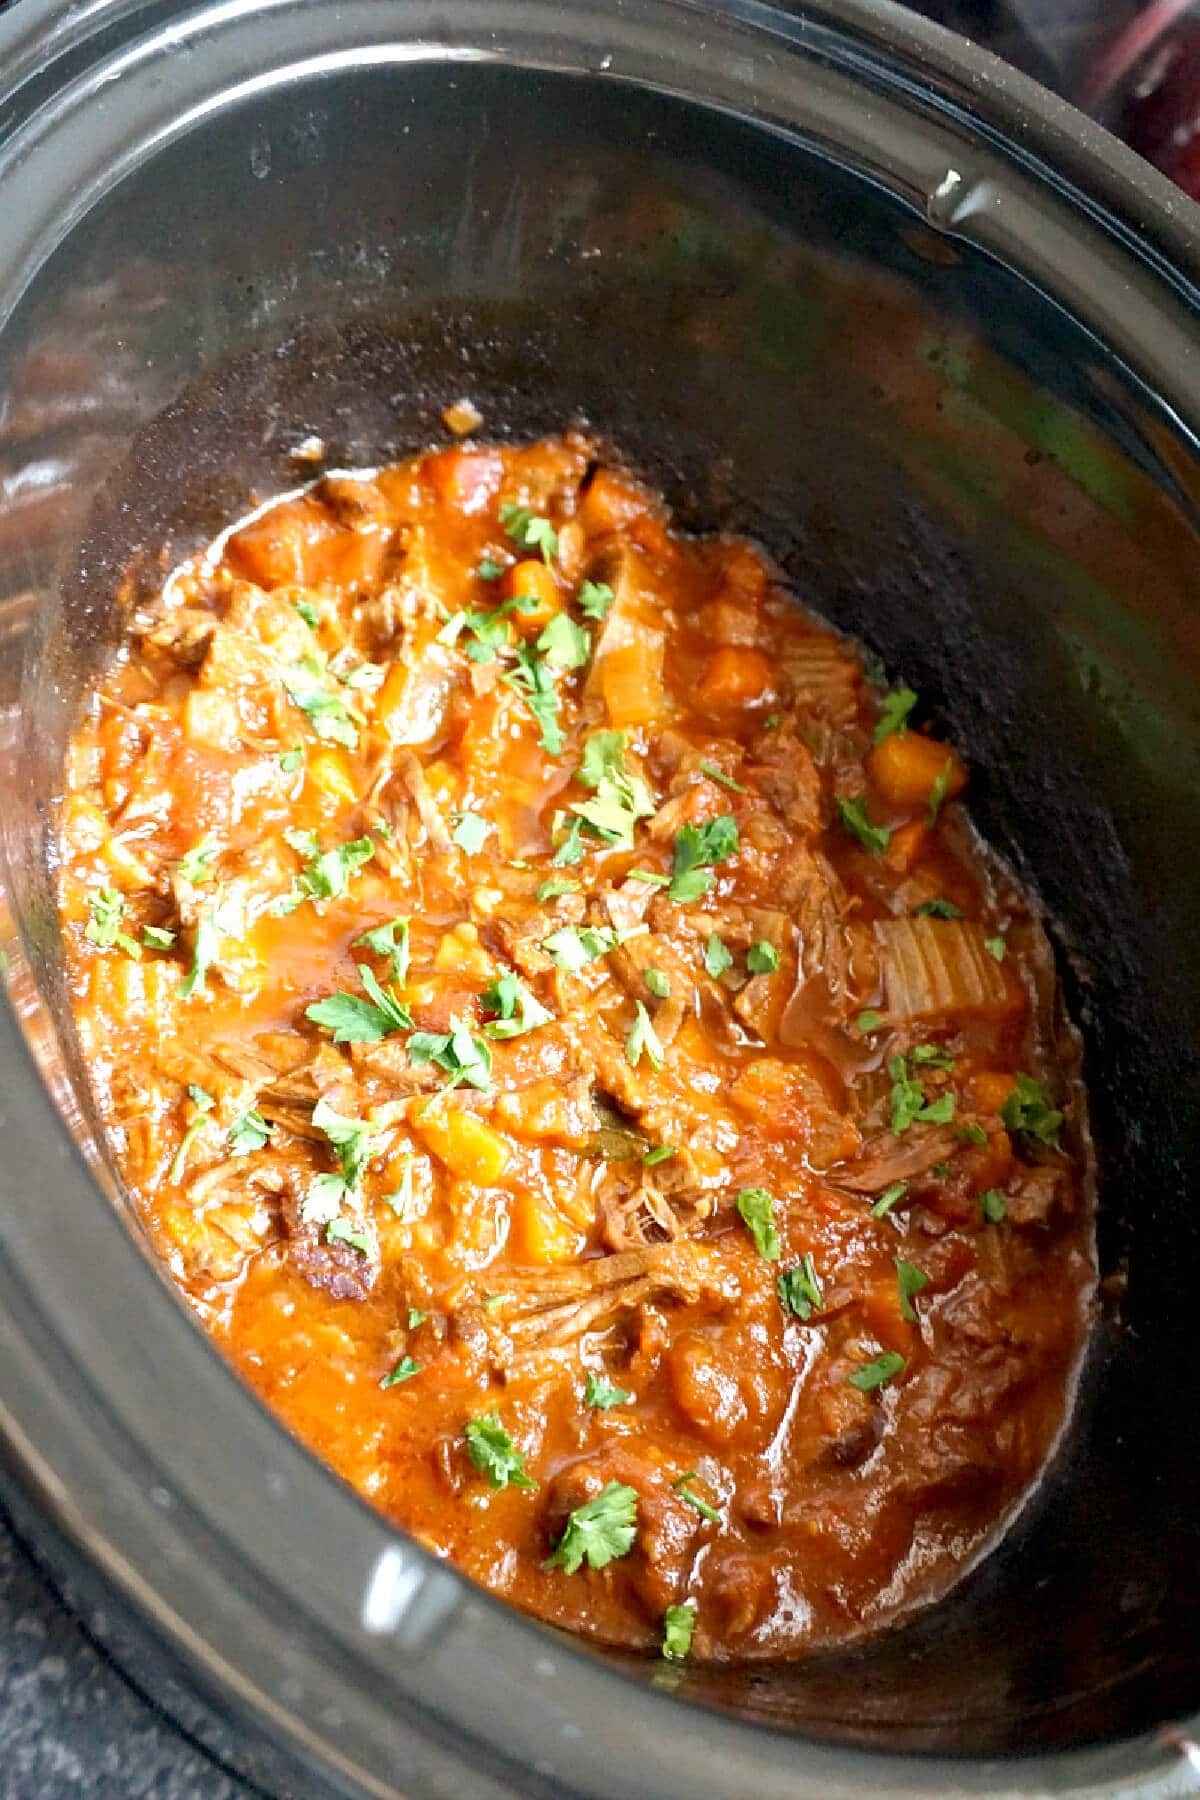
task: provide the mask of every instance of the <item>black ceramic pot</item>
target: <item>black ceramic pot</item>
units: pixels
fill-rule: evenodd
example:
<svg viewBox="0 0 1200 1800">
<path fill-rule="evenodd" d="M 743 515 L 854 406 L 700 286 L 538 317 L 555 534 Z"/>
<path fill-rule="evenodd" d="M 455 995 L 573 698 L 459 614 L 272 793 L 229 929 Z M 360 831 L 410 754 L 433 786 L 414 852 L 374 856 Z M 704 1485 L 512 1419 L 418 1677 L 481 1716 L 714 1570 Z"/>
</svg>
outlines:
<svg viewBox="0 0 1200 1800">
<path fill-rule="evenodd" d="M 1200 1485 L 1198 1413 L 1200 718 L 1200 365 L 1196 307 L 1200 213 L 1101 131 L 996 61 L 879 0 L 822 0 L 789 16 L 749 1 L 629 0 L 606 9 L 582 0 L 96 0 L 78 7 L 17 0 L 0 19 L 0 905 L 12 1007 L 0 1011 L 0 1408 L 10 1498 L 54 1565 L 85 1570 L 139 1633 L 143 1675 L 203 1732 L 234 1720 L 239 1757 L 274 1791 L 366 1795 L 762 1796 L 1153 1795 L 1188 1792 L 1188 1716 L 1196 1706 Z M 394 1533 L 283 1433 L 219 1361 L 144 1248 L 103 1154 L 62 992 L 49 854 L 65 732 L 113 635 L 119 575 L 193 546 L 247 497 L 294 481 L 290 450 L 314 432 L 341 464 L 392 457 L 439 436 L 442 406 L 466 393 L 497 435 L 538 433 L 582 414 L 665 486 L 686 519 L 759 534 L 827 618 L 859 635 L 928 699 L 971 760 L 977 817 L 1044 897 L 1085 1039 L 1098 1141 L 1103 1295 L 1075 1416 L 1053 1469 L 1004 1546 L 921 1619 L 858 1650 L 750 1672 L 684 1672 L 605 1657 L 516 1616 Z"/>
</svg>

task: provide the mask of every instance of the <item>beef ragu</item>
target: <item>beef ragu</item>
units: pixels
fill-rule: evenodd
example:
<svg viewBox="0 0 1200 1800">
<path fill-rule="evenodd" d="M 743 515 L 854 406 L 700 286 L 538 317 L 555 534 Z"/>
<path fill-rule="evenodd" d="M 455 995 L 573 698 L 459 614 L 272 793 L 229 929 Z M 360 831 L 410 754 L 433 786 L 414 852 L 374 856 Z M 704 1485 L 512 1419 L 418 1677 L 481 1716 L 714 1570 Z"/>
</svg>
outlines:
<svg viewBox="0 0 1200 1800">
<path fill-rule="evenodd" d="M 1093 1275 L 1079 1063 L 1036 912 L 968 827 L 960 758 L 923 728 L 919 696 L 868 672 L 857 648 L 804 613 L 762 552 L 743 540 L 678 533 L 661 501 L 581 435 L 514 447 L 457 444 L 375 472 L 331 474 L 248 515 L 140 607 L 69 748 L 60 902 L 79 1034 L 123 1180 L 172 1276 L 236 1368 L 295 1433 L 385 1514 L 517 1607 L 614 1644 L 712 1661 L 789 1656 L 879 1627 L 942 1592 L 1011 1517 L 1055 1446 L 1086 1332 Z"/>
</svg>

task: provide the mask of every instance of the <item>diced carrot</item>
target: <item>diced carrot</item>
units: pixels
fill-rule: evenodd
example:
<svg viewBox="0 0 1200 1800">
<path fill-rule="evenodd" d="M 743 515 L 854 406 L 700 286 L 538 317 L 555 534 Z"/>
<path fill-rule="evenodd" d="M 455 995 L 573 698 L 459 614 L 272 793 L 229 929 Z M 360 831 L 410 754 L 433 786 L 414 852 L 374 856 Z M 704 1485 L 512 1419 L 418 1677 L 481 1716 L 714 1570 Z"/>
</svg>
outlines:
<svg viewBox="0 0 1200 1800">
<path fill-rule="evenodd" d="M 514 615 L 513 622 L 519 630 L 541 630 L 553 615 L 561 609 L 562 601 L 554 574 L 544 561 L 533 559 L 523 559 L 511 567 L 501 581 L 502 598 L 506 600 L 521 596 L 536 602 L 536 607 Z"/>
<path fill-rule="evenodd" d="M 492 958 L 480 943 L 477 926 L 468 921 L 462 921 L 444 934 L 435 953 L 434 966 L 438 971 L 449 971 L 478 976 L 482 979 L 489 979 L 494 973 Z"/>
<path fill-rule="evenodd" d="M 637 485 L 609 469 L 600 469 L 594 475 L 580 504 L 579 516 L 589 536 L 601 535 L 621 529 L 647 511 L 647 497 Z"/>
<path fill-rule="evenodd" d="M 668 710 L 662 680 L 663 646 L 660 637 L 656 643 L 650 640 L 635 642 L 613 649 L 604 657 L 600 667 L 600 683 L 609 720 L 614 728 L 621 729 L 660 722 Z"/>
<path fill-rule="evenodd" d="M 473 516 L 487 509 L 499 486 L 503 468 L 500 454 L 493 450 L 472 450 L 451 448 L 425 458 L 423 472 L 442 507 Z"/>
<path fill-rule="evenodd" d="M 1015 1075 L 1004 1071 L 980 1070 L 970 1077 L 970 1091 L 975 1104 L 979 1111 L 986 1114 L 998 1114 L 1016 1086 Z"/>
<path fill-rule="evenodd" d="M 323 747 L 310 753 L 307 762 L 307 775 L 329 798 L 352 805 L 359 798 L 347 758 L 337 749 Z"/>
<path fill-rule="evenodd" d="M 991 1187 L 1002 1187 L 1011 1173 L 1013 1161 L 1012 1141 L 1007 1131 L 1000 1129 L 990 1134 L 986 1145 L 967 1145 L 962 1152 L 964 1163 L 976 1193 Z"/>
<path fill-rule="evenodd" d="M 929 840 L 929 829 L 924 819 L 916 819 L 893 831 L 883 861 L 889 870 L 902 875 L 910 874 L 924 852 Z"/>
<path fill-rule="evenodd" d="M 500 1095 L 496 1105 L 496 1119 L 508 1130 L 528 1142 L 545 1142 L 576 1150 L 585 1148 L 593 1133 L 580 1115 L 580 1108 L 557 1081 L 546 1079 Z"/>
<path fill-rule="evenodd" d="M 903 733 L 893 733 L 873 749 L 867 761 L 868 773 L 882 797 L 892 805 L 908 808 L 923 806 L 928 802 L 935 784 L 949 763 L 949 775 L 944 797 L 951 800 L 966 787 L 966 771 L 954 751 L 947 746 L 913 731 Z"/>
<path fill-rule="evenodd" d="M 769 659 L 758 650 L 725 644 L 717 650 L 708 661 L 696 689 L 696 700 L 705 708 L 715 711 L 727 711 L 762 703 L 773 694 L 773 672 Z"/>
<path fill-rule="evenodd" d="M 275 507 L 231 536 L 226 545 L 226 560 L 237 572 L 264 589 L 291 584 L 310 585 L 308 557 L 313 548 L 337 529 L 333 521 L 323 508 L 305 498 Z"/>
<path fill-rule="evenodd" d="M 519 1262 L 536 1265 L 553 1264 L 573 1259 L 577 1254 L 582 1242 L 581 1234 L 546 1201 L 529 1191 L 521 1191 L 515 1195 L 511 1204 L 508 1247 L 511 1255 Z"/>
<path fill-rule="evenodd" d="M 901 1314 L 898 1282 L 894 1272 L 865 1289 L 860 1304 L 864 1320 L 871 1334 L 888 1349 L 906 1354 L 911 1347 L 913 1327 Z"/>
<path fill-rule="evenodd" d="M 462 1107 L 434 1101 L 416 1111 L 411 1122 L 433 1153 L 459 1178 L 485 1186 L 495 1185 L 501 1178 L 511 1159 L 511 1148 L 502 1136 L 478 1116 Z"/>
</svg>

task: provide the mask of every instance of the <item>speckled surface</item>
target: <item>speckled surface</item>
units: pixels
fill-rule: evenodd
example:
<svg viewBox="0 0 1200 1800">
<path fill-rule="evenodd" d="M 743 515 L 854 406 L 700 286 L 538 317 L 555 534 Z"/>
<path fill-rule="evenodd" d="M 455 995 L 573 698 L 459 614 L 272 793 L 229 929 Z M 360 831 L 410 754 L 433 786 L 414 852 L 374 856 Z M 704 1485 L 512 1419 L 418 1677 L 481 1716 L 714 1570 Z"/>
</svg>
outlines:
<svg viewBox="0 0 1200 1800">
<path fill-rule="evenodd" d="M 226 1775 L 126 1682 L 31 1562 L 0 1511 L 0 1800 L 211 1800 L 250 1800 L 259 1792 Z"/>
</svg>

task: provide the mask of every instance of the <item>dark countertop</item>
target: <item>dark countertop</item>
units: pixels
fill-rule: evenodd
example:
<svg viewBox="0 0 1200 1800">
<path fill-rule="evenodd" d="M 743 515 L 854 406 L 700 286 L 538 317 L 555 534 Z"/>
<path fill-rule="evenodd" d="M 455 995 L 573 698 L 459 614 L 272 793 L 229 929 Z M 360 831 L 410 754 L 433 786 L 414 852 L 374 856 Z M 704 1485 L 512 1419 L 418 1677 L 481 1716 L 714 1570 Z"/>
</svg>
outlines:
<svg viewBox="0 0 1200 1800">
<path fill-rule="evenodd" d="M 62 1597 L 33 1564 L 0 1509 L 0 1800 L 254 1800 L 261 1792 L 226 1773 L 133 1687 L 78 1621 L 81 1610 Z M 986 43 L 1031 74 L 1071 92 L 1088 57 L 1137 10 L 1136 0 L 925 0 L 918 10 Z"/>
</svg>

